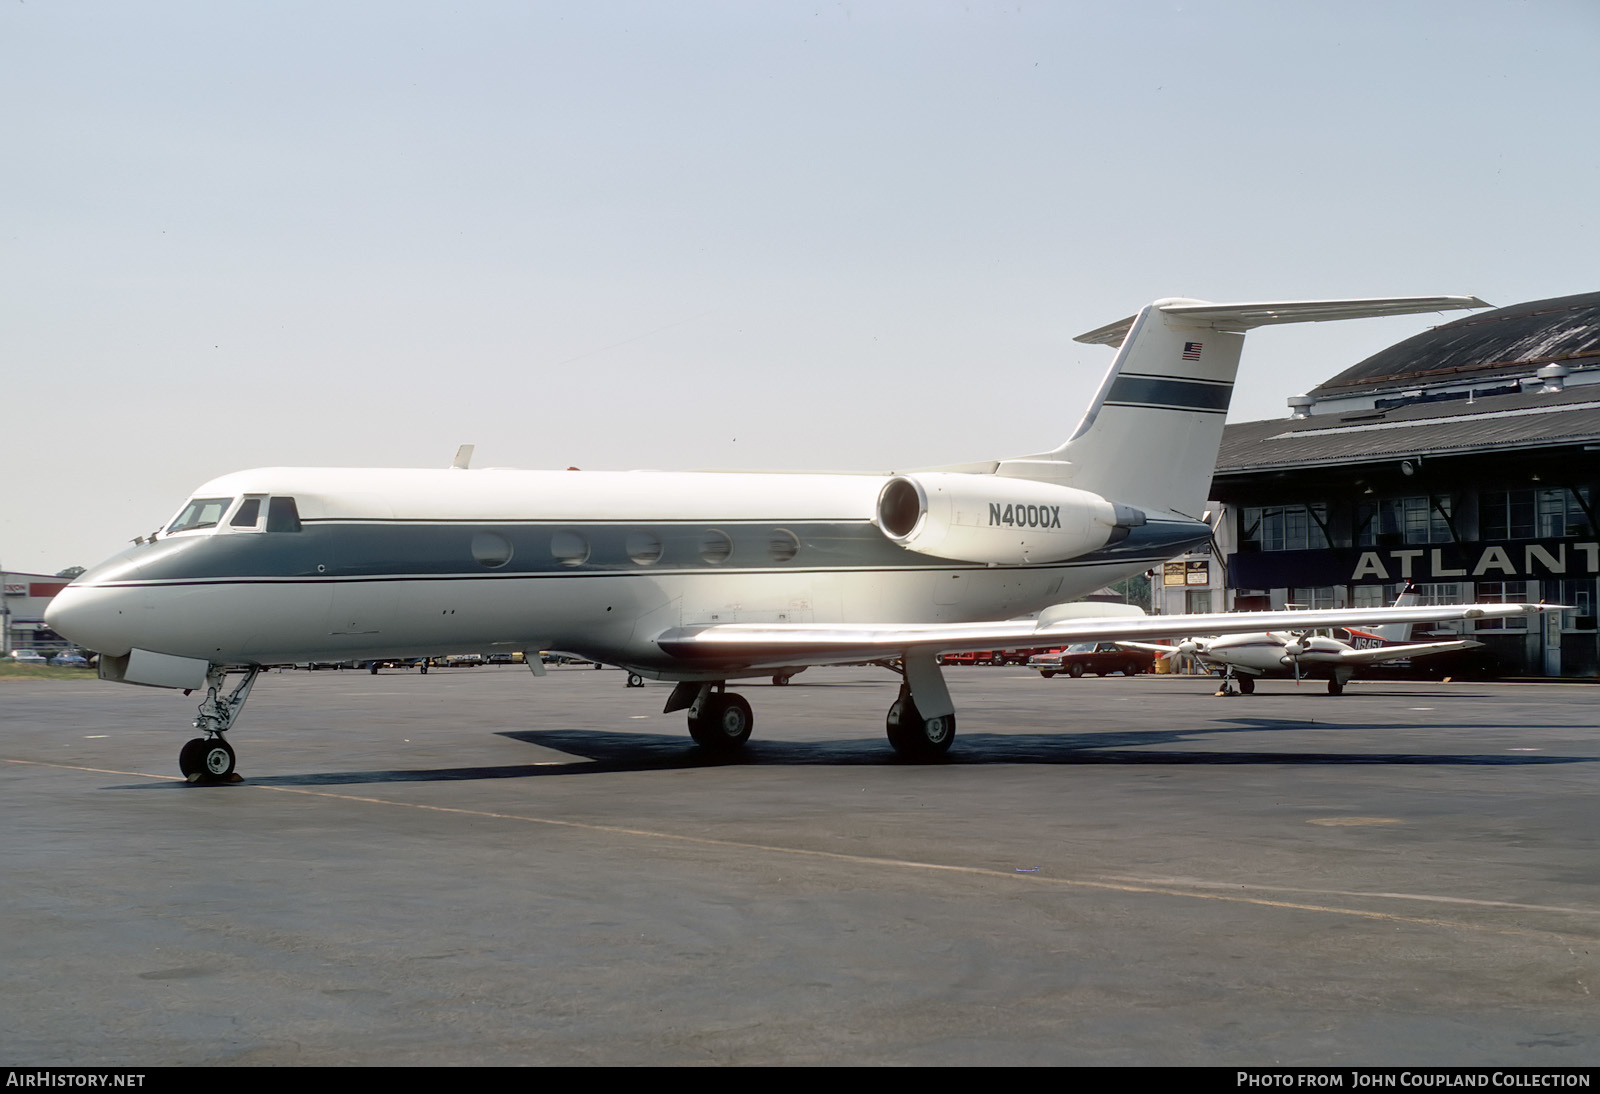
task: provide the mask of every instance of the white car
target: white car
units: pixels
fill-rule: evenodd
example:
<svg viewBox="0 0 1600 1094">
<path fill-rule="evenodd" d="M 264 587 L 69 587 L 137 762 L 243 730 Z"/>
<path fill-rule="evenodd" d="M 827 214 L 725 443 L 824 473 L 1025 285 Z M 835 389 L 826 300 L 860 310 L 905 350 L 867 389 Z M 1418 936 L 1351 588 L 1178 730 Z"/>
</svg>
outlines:
<svg viewBox="0 0 1600 1094">
<path fill-rule="evenodd" d="M 37 651 L 22 649 L 12 650 L 10 660 L 16 663 L 43 665 L 47 664 L 47 659 Z"/>
</svg>

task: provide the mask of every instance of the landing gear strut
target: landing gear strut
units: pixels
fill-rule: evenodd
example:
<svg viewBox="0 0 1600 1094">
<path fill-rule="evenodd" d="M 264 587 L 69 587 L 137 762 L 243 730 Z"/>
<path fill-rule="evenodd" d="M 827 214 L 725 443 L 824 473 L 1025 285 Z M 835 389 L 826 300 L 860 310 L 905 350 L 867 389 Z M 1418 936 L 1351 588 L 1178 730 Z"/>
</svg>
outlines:
<svg viewBox="0 0 1600 1094">
<path fill-rule="evenodd" d="M 235 773 L 236 758 L 234 750 L 221 736 L 235 721 L 261 671 L 260 665 L 247 668 L 243 680 L 224 696 L 222 692 L 226 677 L 226 669 L 215 666 L 208 671 L 206 678 L 206 698 L 200 705 L 193 726 L 203 731 L 205 736 L 189 740 L 180 751 L 179 762 L 180 771 L 190 783 L 226 780 Z"/>
</svg>

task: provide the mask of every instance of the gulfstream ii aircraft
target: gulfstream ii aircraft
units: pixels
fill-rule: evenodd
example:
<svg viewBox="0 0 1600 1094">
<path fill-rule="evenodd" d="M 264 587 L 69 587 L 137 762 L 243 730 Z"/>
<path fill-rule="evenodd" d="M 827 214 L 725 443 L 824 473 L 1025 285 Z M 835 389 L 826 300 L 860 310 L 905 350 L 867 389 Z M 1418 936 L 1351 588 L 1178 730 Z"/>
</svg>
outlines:
<svg viewBox="0 0 1600 1094">
<path fill-rule="evenodd" d="M 936 659 L 941 652 L 1161 636 L 1368 623 L 1511 615 L 1538 608 L 1498 605 L 1135 618 L 1085 614 L 1104 607 L 1063 603 L 1206 542 L 1212 531 L 1201 519 L 1246 329 L 1263 325 L 1489 306 L 1474 298 L 1453 296 L 1226 305 L 1168 298 L 1077 340 L 1121 347 L 1077 428 L 1059 448 L 1020 457 L 903 473 L 843 474 L 469 470 L 463 457 L 451 470 L 272 468 L 229 474 L 200 486 L 164 530 L 82 575 L 52 601 L 46 621 L 61 634 L 99 653 L 102 679 L 203 692 L 194 738 L 180 752 L 180 769 L 191 778 L 230 776 L 236 759 L 225 738 L 264 665 L 524 650 L 537 673 L 539 649 L 562 649 L 675 685 L 665 710 L 686 710 L 691 737 L 709 751 L 735 750 L 752 732 L 752 708 L 726 682 L 831 663 L 878 662 L 904 678 L 886 721 L 892 747 L 911 759 L 942 755 L 955 735 L 955 710 Z"/>
</svg>

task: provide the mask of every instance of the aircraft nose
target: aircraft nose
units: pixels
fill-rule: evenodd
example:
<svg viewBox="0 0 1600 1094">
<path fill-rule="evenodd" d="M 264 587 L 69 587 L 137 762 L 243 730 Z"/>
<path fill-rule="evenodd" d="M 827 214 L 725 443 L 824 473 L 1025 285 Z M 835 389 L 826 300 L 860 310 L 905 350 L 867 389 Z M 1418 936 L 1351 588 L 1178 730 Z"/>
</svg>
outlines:
<svg viewBox="0 0 1600 1094">
<path fill-rule="evenodd" d="M 45 622 L 48 627 L 79 646 L 99 653 L 120 656 L 128 652 L 130 644 L 127 637 L 126 591 L 75 585 L 69 585 L 55 596 L 45 610 Z"/>
</svg>

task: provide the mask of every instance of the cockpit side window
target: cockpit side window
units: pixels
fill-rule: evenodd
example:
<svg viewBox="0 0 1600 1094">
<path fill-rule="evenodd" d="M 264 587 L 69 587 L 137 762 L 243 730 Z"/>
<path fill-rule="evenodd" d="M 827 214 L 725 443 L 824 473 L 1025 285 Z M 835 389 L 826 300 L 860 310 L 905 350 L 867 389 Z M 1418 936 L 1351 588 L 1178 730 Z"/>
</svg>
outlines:
<svg viewBox="0 0 1600 1094">
<path fill-rule="evenodd" d="M 301 524 L 295 499 L 291 497 L 275 496 L 268 500 L 266 532 L 301 532 Z"/>
<path fill-rule="evenodd" d="M 246 496 L 229 522 L 230 528 L 245 529 L 252 529 L 256 527 L 259 521 L 263 498 L 256 496 Z"/>
<path fill-rule="evenodd" d="M 234 500 L 230 497 L 223 498 L 196 498 L 191 500 L 167 529 L 167 534 L 202 528 L 215 527 Z"/>
</svg>

